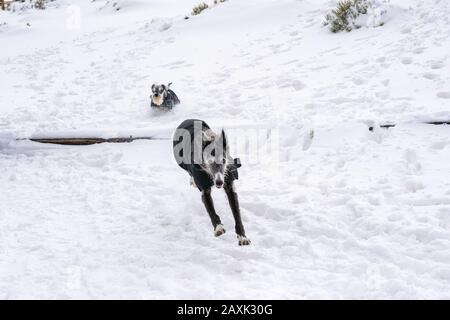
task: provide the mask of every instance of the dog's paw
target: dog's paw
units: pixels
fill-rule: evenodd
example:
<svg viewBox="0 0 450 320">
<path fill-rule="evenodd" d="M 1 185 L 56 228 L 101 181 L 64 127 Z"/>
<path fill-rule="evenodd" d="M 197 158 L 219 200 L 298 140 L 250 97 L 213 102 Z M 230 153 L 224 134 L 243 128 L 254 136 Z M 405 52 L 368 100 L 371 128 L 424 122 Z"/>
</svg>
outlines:
<svg viewBox="0 0 450 320">
<path fill-rule="evenodd" d="M 244 236 L 238 235 L 239 246 L 248 245 L 252 244 L 251 243 L 250 239 L 248 239 L 248 238 Z"/>
<path fill-rule="evenodd" d="M 220 224 L 216 226 L 214 231 L 214 235 L 217 237 L 218 237 L 224 234 L 226 231 L 223 226 L 224 225 Z"/>
</svg>

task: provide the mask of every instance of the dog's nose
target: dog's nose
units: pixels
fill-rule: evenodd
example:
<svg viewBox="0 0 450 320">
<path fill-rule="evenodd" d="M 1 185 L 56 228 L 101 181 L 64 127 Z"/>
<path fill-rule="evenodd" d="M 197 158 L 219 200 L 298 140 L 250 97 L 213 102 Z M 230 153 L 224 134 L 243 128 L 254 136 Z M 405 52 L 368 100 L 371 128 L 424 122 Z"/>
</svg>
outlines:
<svg viewBox="0 0 450 320">
<path fill-rule="evenodd" d="M 215 184 L 217 188 L 222 188 L 222 187 L 224 183 L 222 180 L 217 180 L 216 179 Z"/>
</svg>

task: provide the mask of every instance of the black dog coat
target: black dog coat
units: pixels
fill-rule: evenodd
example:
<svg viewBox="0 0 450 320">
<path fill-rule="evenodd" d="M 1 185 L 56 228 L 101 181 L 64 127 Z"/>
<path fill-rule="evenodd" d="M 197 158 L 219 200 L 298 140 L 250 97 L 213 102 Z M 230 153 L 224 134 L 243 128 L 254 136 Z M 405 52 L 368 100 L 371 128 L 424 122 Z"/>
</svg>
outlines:
<svg viewBox="0 0 450 320">
<path fill-rule="evenodd" d="M 188 163 L 183 162 L 178 165 L 190 174 L 199 190 L 201 191 L 206 190 L 210 188 L 215 184 L 210 174 L 204 170 L 200 164 Z M 211 128 L 203 121 L 195 119 L 188 119 L 183 122 L 178 126 L 176 130 L 181 129 L 189 131 L 190 135 L 190 141 L 184 141 L 181 134 L 178 140 L 174 139 L 173 144 L 174 147 L 180 143 L 184 144 L 188 143 L 191 144 L 191 159 L 193 159 L 194 149 L 194 122 L 199 121 L 202 125 L 202 131 L 205 131 Z M 230 185 L 234 180 L 238 179 L 238 168 L 241 167 L 240 161 L 237 157 L 232 164 L 228 164 L 227 169 L 227 173 L 225 176 L 225 184 Z M 183 150 L 181 150 L 179 155 L 175 155 L 176 159 L 178 156 L 183 157 Z"/>
<path fill-rule="evenodd" d="M 157 109 L 165 109 L 170 110 L 175 106 L 181 103 L 175 92 L 170 89 L 168 89 L 165 97 L 164 98 L 163 103 L 160 105 L 154 104 L 152 99 L 151 101 L 151 107 Z"/>
</svg>

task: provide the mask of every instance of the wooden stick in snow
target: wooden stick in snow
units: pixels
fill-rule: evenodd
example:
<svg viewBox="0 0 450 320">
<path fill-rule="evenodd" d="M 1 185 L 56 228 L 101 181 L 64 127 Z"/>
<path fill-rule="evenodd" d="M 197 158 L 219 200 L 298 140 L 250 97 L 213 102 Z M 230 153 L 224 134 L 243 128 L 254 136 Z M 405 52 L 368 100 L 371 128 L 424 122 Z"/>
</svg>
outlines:
<svg viewBox="0 0 450 320">
<path fill-rule="evenodd" d="M 34 142 L 50 144 L 69 145 L 90 145 L 102 143 L 129 143 L 136 140 L 169 140 L 166 138 L 144 137 L 133 137 L 131 136 L 126 138 L 125 137 L 109 138 L 98 138 L 94 137 L 88 138 L 30 138 L 29 140 Z"/>
<path fill-rule="evenodd" d="M 429 121 L 427 122 L 422 122 L 426 124 L 437 125 L 450 125 L 450 121 Z M 395 124 L 382 124 L 378 126 L 381 128 L 388 129 L 397 125 Z M 374 127 L 372 126 L 370 126 L 369 129 L 371 131 L 373 131 Z"/>
</svg>

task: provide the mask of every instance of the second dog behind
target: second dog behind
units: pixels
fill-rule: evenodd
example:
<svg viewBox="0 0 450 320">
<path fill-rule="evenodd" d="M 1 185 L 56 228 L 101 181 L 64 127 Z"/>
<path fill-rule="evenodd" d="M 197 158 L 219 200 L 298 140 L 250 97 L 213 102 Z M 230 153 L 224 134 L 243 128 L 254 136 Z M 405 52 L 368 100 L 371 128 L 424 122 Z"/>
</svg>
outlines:
<svg viewBox="0 0 450 320">
<path fill-rule="evenodd" d="M 176 105 L 180 104 L 180 101 L 174 91 L 170 89 L 171 83 L 167 85 L 161 84 L 153 84 L 151 88 L 152 92 L 151 99 L 151 106 L 153 110 L 170 111 Z"/>
</svg>

